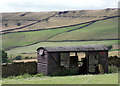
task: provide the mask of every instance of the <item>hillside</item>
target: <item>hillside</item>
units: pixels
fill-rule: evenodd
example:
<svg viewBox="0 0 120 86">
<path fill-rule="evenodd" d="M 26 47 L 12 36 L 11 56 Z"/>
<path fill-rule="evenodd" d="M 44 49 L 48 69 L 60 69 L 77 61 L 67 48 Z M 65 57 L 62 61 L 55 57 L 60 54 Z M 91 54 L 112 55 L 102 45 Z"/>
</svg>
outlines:
<svg viewBox="0 0 120 86">
<path fill-rule="evenodd" d="M 101 10 L 87 10 L 73 11 L 53 12 L 38 12 L 36 13 L 32 12 L 8 13 L 3 13 L 2 19 L 3 17 L 3 24 L 2 22 L 3 28 L 1 32 L 3 33 L 2 38 L 2 48 L 8 52 L 10 54 L 23 54 L 21 53 L 28 54 L 35 54 L 36 50 L 39 46 L 71 46 L 90 45 L 104 45 L 111 46 L 115 44 L 118 44 L 118 22 L 117 22 L 119 17 L 117 13 L 118 9 L 105 9 Z"/>
<path fill-rule="evenodd" d="M 100 41 L 105 40 L 117 40 L 118 36 L 118 31 L 117 18 L 110 18 L 112 19 L 108 19 L 99 21 L 92 23 L 87 23 L 69 27 L 65 27 L 57 29 L 51 29 L 39 31 L 24 32 L 20 32 L 14 33 L 5 34 L 1 35 L 3 36 L 3 47 L 4 49 L 8 49 L 13 47 L 22 46 L 31 45 L 41 42 L 52 42 L 50 41 L 54 42 L 56 41 L 58 42 L 65 41 L 63 42 L 67 41 L 71 42 L 72 41 L 85 41 L 83 40 L 89 41 L 94 40 L 92 41 L 102 40 Z"/>
<path fill-rule="evenodd" d="M 55 36 L 48 40 L 53 41 L 62 41 L 67 39 L 68 40 L 93 40 L 97 39 L 95 40 L 100 39 L 117 39 L 118 37 L 118 29 L 115 28 L 118 28 L 118 24 L 117 22 L 118 18 L 110 18 L 112 19 L 108 19 L 95 22 L 88 26 L 81 29 L 74 30 L 63 33 Z"/>
<path fill-rule="evenodd" d="M 72 25 L 81 23 L 86 22 L 93 20 L 100 19 L 113 16 L 117 16 L 118 14 L 118 9 L 111 9 L 107 8 L 109 9 L 99 10 L 88 10 L 72 11 L 55 12 L 25 12 L 9 13 L 3 13 L 2 16 L 3 21 L 2 25 L 3 27 L 2 31 L 3 33 L 7 32 L 11 32 L 22 31 L 30 30 L 45 29 L 58 27 Z"/>
</svg>

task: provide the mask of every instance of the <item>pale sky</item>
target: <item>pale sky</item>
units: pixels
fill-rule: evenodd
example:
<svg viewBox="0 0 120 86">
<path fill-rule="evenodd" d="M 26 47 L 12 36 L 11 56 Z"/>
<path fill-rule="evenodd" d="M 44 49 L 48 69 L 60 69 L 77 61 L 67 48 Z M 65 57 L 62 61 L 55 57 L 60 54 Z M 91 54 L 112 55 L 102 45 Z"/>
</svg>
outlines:
<svg viewBox="0 0 120 86">
<path fill-rule="evenodd" d="M 118 4 L 119 0 L 0 0 L 0 12 L 34 12 L 49 11 L 57 11 L 72 10 L 93 10 L 98 9 L 113 8 L 118 8 Z"/>
</svg>

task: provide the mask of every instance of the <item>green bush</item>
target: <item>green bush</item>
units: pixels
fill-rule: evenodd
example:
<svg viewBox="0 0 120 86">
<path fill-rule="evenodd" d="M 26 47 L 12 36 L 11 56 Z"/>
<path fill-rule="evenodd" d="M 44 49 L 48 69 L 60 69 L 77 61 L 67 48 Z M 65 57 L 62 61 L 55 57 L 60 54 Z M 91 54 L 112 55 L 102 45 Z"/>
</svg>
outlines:
<svg viewBox="0 0 120 86">
<path fill-rule="evenodd" d="M 36 57 L 29 57 L 27 56 L 23 59 L 36 59 Z"/>
<path fill-rule="evenodd" d="M 8 61 L 8 56 L 6 52 L 3 50 L 1 51 L 0 49 L 0 51 L 2 54 L 2 63 L 8 63 L 9 59 Z"/>
<path fill-rule="evenodd" d="M 117 73 L 119 68 L 120 68 L 120 58 L 116 56 L 110 56 L 108 59 L 109 68 L 108 69 L 108 73 Z"/>
<path fill-rule="evenodd" d="M 25 59 L 29 59 L 29 57 L 25 57 Z"/>
<path fill-rule="evenodd" d="M 66 70 L 62 70 L 58 72 L 56 72 L 50 75 L 53 76 L 63 76 L 70 75 L 74 75 L 78 74 L 78 71 L 75 69 L 64 69 Z"/>
<path fill-rule="evenodd" d="M 23 78 L 31 77 L 31 75 L 27 74 L 22 75 Z"/>
<path fill-rule="evenodd" d="M 29 57 L 32 59 L 36 59 L 36 57 Z"/>
<path fill-rule="evenodd" d="M 42 77 L 46 75 L 43 73 L 38 74 L 34 75 L 34 77 Z"/>
<path fill-rule="evenodd" d="M 22 78 L 27 77 L 30 76 L 26 74 L 28 74 L 32 75 L 37 74 L 37 62 L 24 62 L 26 63 L 22 62 L 18 62 L 20 63 L 13 62 L 12 64 L 3 64 L 2 67 L 2 77 L 16 76 L 20 75 L 22 75 L 18 77 L 24 77 Z"/>
<path fill-rule="evenodd" d="M 22 56 L 20 55 L 17 56 L 13 59 L 17 60 L 21 60 L 22 58 Z"/>
<path fill-rule="evenodd" d="M 12 79 L 23 79 L 31 77 L 34 77 L 32 75 L 26 74 L 22 74 L 24 75 L 14 76 L 10 76 L 7 78 Z"/>
<path fill-rule="evenodd" d="M 112 56 L 108 58 L 108 62 L 109 66 L 115 66 L 120 68 L 120 58 L 119 58 L 116 56 Z"/>
<path fill-rule="evenodd" d="M 9 76 L 8 79 L 25 79 L 31 77 L 42 77 L 47 76 L 43 73 L 39 73 L 41 74 L 29 75 L 31 74 L 25 74 L 17 76 Z"/>
<path fill-rule="evenodd" d="M 108 69 L 108 73 L 117 73 L 118 71 L 118 67 L 114 66 L 109 66 Z"/>
</svg>

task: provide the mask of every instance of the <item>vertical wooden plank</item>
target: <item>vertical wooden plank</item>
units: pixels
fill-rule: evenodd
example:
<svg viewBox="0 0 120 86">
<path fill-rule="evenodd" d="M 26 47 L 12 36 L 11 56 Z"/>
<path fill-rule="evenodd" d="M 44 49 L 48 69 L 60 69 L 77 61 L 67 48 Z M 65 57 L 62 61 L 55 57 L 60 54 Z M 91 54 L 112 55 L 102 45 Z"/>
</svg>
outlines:
<svg viewBox="0 0 120 86">
<path fill-rule="evenodd" d="M 41 55 L 39 50 L 37 53 L 38 57 L 37 71 L 39 73 L 43 73 L 47 75 L 48 73 L 48 67 L 47 69 L 48 65 L 47 67 L 48 63 L 48 55 L 47 51 L 44 50 L 43 53 L 45 54 Z"/>
<path fill-rule="evenodd" d="M 88 52 L 86 53 L 87 59 L 87 63 L 88 61 L 87 65 L 88 69 L 87 67 L 87 72 L 90 73 L 95 73 L 96 71 L 96 69 L 98 65 L 98 52 Z"/>
<path fill-rule="evenodd" d="M 101 64 L 103 68 L 105 73 L 108 73 L 108 51 L 103 51 L 99 52 L 99 64 Z"/>
<path fill-rule="evenodd" d="M 60 71 L 60 53 L 49 53 L 48 62 L 48 75 L 50 75 L 59 71 Z"/>
<path fill-rule="evenodd" d="M 70 65 L 69 66 L 70 62 L 70 53 L 61 53 L 61 66 L 63 66 L 68 69 L 69 69 Z"/>
<path fill-rule="evenodd" d="M 78 66 L 78 56 L 70 56 L 70 69 L 74 69 L 78 70 L 79 69 Z"/>
</svg>

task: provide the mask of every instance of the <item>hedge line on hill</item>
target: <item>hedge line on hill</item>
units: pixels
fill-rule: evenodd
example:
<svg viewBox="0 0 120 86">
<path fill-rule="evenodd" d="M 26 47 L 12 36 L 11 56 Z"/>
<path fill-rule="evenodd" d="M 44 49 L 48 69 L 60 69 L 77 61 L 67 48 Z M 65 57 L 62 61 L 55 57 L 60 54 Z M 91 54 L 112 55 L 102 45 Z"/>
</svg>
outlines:
<svg viewBox="0 0 120 86">
<path fill-rule="evenodd" d="M 23 63 L 25 62 L 19 62 L 19 63 L 5 64 L 2 65 L 2 77 L 15 76 L 25 74 L 36 74 L 37 72 L 37 62 L 29 62 Z"/>
</svg>

